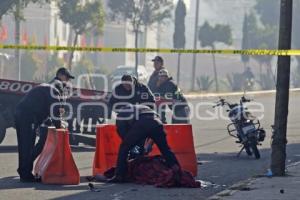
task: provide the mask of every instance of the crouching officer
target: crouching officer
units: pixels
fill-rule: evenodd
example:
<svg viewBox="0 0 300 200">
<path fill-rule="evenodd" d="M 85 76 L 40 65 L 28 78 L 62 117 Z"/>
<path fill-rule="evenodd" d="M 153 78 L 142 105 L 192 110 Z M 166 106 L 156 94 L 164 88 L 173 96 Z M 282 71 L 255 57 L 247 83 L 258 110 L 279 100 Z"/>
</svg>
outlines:
<svg viewBox="0 0 300 200">
<path fill-rule="evenodd" d="M 171 103 L 167 103 L 170 109 L 173 110 L 172 123 L 175 124 L 183 124 L 188 123 L 190 122 L 189 118 L 190 110 L 186 99 L 181 92 L 177 85 L 173 82 L 172 77 L 170 77 L 168 71 L 165 69 L 161 69 L 158 74 L 159 78 L 158 77 L 157 88 L 157 93 L 154 95 L 158 96 L 163 99 L 172 101 Z M 158 109 L 160 111 L 161 117 L 163 122 L 166 123 L 165 105 L 161 105 Z"/>
<path fill-rule="evenodd" d="M 63 99 L 64 82 L 74 78 L 65 68 L 60 68 L 57 72 L 55 79 L 48 84 L 44 83 L 39 85 L 30 91 L 20 102 L 16 107 L 15 120 L 17 136 L 19 159 L 18 173 L 19 173 L 21 182 L 35 182 L 39 180 L 36 180 L 32 173 L 34 160 L 41 152 L 46 139 L 45 130 L 47 133 L 47 128 L 41 129 L 40 134 L 43 134 L 35 149 L 36 130 L 44 123 L 48 125 L 53 125 L 57 128 L 61 128 L 61 123 L 60 119 L 61 115 L 64 111 L 63 104 Z M 48 118 L 52 118 L 51 122 L 49 122 Z"/>
<path fill-rule="evenodd" d="M 121 79 L 122 82 L 117 86 L 115 87 L 109 100 L 109 107 L 113 110 L 117 112 L 117 110 L 123 106 L 129 104 L 127 103 L 134 104 L 144 104 L 152 108 L 154 106 L 155 102 L 154 96 L 150 90 L 147 86 L 141 83 L 134 77 L 130 75 L 123 75 Z"/>
<path fill-rule="evenodd" d="M 121 108 L 117 116 L 116 124 L 118 133 L 122 140 L 119 150 L 116 169 L 115 176 L 107 182 L 124 182 L 127 171 L 127 163 L 128 151 L 137 144 L 141 141 L 145 141 L 146 138 L 151 138 L 158 147 L 161 153 L 164 157 L 169 167 L 176 171 L 180 170 L 180 166 L 174 154 L 170 149 L 168 145 L 162 123 L 156 112 L 151 109 L 147 106 L 143 105 L 133 105 L 129 104 Z"/>
<path fill-rule="evenodd" d="M 121 79 L 121 83 L 115 87 L 109 100 L 109 118 L 113 110 L 117 113 L 120 108 L 128 104 L 133 104 L 131 105 L 140 104 L 147 105 L 148 107 L 153 108 L 155 103 L 154 96 L 148 87 L 142 83 L 141 83 L 134 77 L 130 75 L 123 75 Z M 145 141 L 142 141 L 130 151 L 130 154 L 131 158 L 144 154 L 144 145 Z"/>
</svg>

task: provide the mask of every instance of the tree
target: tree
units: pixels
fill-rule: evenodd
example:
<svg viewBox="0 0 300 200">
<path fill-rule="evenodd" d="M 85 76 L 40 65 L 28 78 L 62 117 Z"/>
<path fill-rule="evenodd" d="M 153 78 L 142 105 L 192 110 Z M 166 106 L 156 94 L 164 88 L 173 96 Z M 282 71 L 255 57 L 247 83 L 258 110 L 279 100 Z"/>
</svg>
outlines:
<svg viewBox="0 0 300 200">
<path fill-rule="evenodd" d="M 290 72 L 290 56 L 279 56 L 278 61 L 278 65 L 276 91 L 275 117 L 274 130 L 273 129 L 272 141 L 271 168 L 273 175 L 278 176 L 285 176 L 286 148 L 287 141 L 286 137 L 288 116 L 289 98 Z M 293 4 L 293 0 L 281 0 L 280 9 L 280 18 L 279 41 L 279 49 L 287 50 L 291 49 L 292 31 L 292 20 Z"/>
<path fill-rule="evenodd" d="M 175 14 L 175 30 L 173 36 L 173 44 L 174 48 L 179 49 L 184 49 L 185 47 L 186 40 L 185 37 L 185 25 L 186 9 L 185 2 L 184 4 L 183 0 L 179 0 L 176 7 Z M 178 57 L 177 78 L 177 85 L 179 85 L 180 79 L 180 59 L 181 55 L 179 52 Z"/>
<path fill-rule="evenodd" d="M 232 43 L 232 38 L 231 27 L 228 25 L 224 25 L 218 24 L 213 27 L 206 21 L 200 28 L 198 38 L 201 42 L 201 45 L 204 47 L 208 46 L 215 50 L 215 43 L 220 42 L 229 45 L 233 44 Z M 216 63 L 215 54 L 212 54 L 213 60 L 214 75 L 216 87 L 216 92 L 220 91 L 219 90 L 218 77 Z"/>
<path fill-rule="evenodd" d="M 16 1 L 17 0 L 2 0 L 0 3 L 0 19 L 1 19 L 3 15 L 7 14 L 8 11 L 15 5 Z"/>
<path fill-rule="evenodd" d="M 41 5 L 45 3 L 49 3 L 51 1 L 49 0 L 1 0 L 0 7 L 0 18 L 5 14 L 12 12 L 14 16 L 15 22 L 15 45 L 19 45 L 20 43 L 20 24 L 22 20 L 25 20 L 22 12 L 28 5 L 30 3 L 38 3 Z M 19 79 L 21 78 L 20 59 L 20 51 L 19 49 L 15 49 L 15 65 L 18 72 L 19 70 Z"/>
<path fill-rule="evenodd" d="M 244 50 L 249 48 L 249 36 L 248 29 L 249 25 L 248 16 L 249 15 L 245 14 L 243 24 L 243 30 L 242 45 L 242 49 Z M 246 67 L 246 66 L 250 59 L 249 55 L 241 55 L 241 59 L 244 64 L 245 69 Z"/>
<path fill-rule="evenodd" d="M 129 21 L 132 27 L 135 37 L 135 48 L 138 48 L 138 36 L 141 31 L 143 26 L 150 26 L 155 23 L 158 22 L 162 23 L 165 19 L 171 18 L 171 10 L 173 7 L 173 0 L 121 0 L 123 1 L 117 0 L 111 0 L 107 2 L 110 9 L 110 18 L 115 21 L 124 20 Z M 138 51 L 135 54 L 135 68 L 136 74 L 138 77 L 138 63 L 139 65 L 138 56 Z"/>
<path fill-rule="evenodd" d="M 260 17 L 260 21 L 261 21 L 263 25 L 275 26 L 278 27 L 279 21 L 279 16 L 280 12 L 278 12 L 280 8 L 280 1 L 278 0 L 257 0 L 257 2 L 255 6 L 255 9 L 258 14 Z M 278 33 L 277 31 L 276 33 Z"/>
<path fill-rule="evenodd" d="M 251 42 L 250 48 L 259 49 L 275 49 L 278 47 L 276 46 L 278 39 L 278 27 L 279 11 L 278 13 L 279 7 L 279 1 L 269 0 L 257 0 L 256 4 L 255 9 L 257 16 L 252 13 L 251 19 L 253 24 L 252 28 L 247 29 L 253 33 L 249 33 L 249 39 Z M 260 65 L 260 84 L 263 89 L 273 89 L 275 85 L 275 81 L 276 77 L 272 69 L 272 64 L 273 56 L 252 56 Z M 266 72 L 267 73 L 263 74 L 263 67 L 266 67 Z M 260 27 L 258 24 L 258 19 L 261 23 Z"/>
<path fill-rule="evenodd" d="M 78 40 L 78 36 L 89 31 L 95 31 L 101 34 L 103 29 L 104 23 L 104 12 L 102 4 L 100 0 L 89 2 L 88 1 L 83 4 L 81 0 L 60 0 L 58 3 L 59 11 L 59 15 L 61 19 L 64 23 L 69 24 L 72 28 L 75 34 L 73 42 L 73 47 L 77 46 Z M 72 50 L 70 54 L 68 66 L 71 71 L 72 66 L 72 62 L 74 54 L 74 50 Z"/>
</svg>

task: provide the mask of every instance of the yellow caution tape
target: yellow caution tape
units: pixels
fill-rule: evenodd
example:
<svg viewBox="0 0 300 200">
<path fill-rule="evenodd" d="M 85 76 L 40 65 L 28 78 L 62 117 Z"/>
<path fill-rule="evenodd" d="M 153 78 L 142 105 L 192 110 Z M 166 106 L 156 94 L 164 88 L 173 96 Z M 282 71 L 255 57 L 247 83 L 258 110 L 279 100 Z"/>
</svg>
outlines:
<svg viewBox="0 0 300 200">
<path fill-rule="evenodd" d="M 231 54 L 254 55 L 258 55 L 281 56 L 300 56 L 300 49 L 290 50 L 277 50 L 259 49 L 237 50 L 232 50 L 228 49 L 224 50 L 215 50 L 193 49 L 168 49 L 164 48 L 160 49 L 154 48 L 121 48 L 99 47 L 81 47 L 59 46 L 53 46 L 31 45 L 6 45 L 0 44 L 0 49 L 13 49 L 34 50 L 38 50 L 63 51 L 61 50 L 70 51 L 81 51 L 104 52 L 128 52 L 151 53 L 176 53 L 189 54 L 193 53 L 198 54 Z"/>
</svg>

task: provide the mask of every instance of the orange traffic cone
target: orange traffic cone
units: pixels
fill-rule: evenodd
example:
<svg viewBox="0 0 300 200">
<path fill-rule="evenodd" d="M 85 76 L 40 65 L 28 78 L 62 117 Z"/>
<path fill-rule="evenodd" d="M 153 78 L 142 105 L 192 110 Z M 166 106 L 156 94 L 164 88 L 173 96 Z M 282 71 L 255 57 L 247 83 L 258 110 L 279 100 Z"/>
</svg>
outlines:
<svg viewBox="0 0 300 200">
<path fill-rule="evenodd" d="M 36 163 L 35 168 L 35 174 L 41 177 L 42 183 L 49 184 L 56 184 L 77 185 L 80 181 L 80 177 L 78 169 L 74 161 L 69 143 L 69 135 L 67 130 L 63 129 L 56 129 L 53 127 L 49 127 L 48 132 L 47 139 L 43 150 Z"/>
</svg>

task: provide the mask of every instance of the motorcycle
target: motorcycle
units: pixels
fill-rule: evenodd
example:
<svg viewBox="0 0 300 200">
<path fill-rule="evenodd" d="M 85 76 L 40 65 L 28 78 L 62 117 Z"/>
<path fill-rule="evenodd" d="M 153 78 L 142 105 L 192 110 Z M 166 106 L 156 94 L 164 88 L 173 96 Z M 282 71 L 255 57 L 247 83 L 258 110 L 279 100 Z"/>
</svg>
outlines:
<svg viewBox="0 0 300 200">
<path fill-rule="evenodd" d="M 260 159 L 260 153 L 257 147 L 259 145 L 264 141 L 266 134 L 265 130 L 261 126 L 260 121 L 249 112 L 247 108 L 244 104 L 248 102 L 253 101 L 244 97 L 246 96 L 241 96 L 240 103 L 236 103 L 232 104 L 221 98 L 220 99 L 213 108 L 220 106 L 226 106 L 230 109 L 226 110 L 228 112 L 228 116 L 232 123 L 228 124 L 227 129 L 229 135 L 239 140 L 235 141 L 243 146 L 237 155 L 238 158 L 242 152 L 245 148 L 246 153 L 250 156 L 254 155 L 256 159 Z"/>
</svg>

